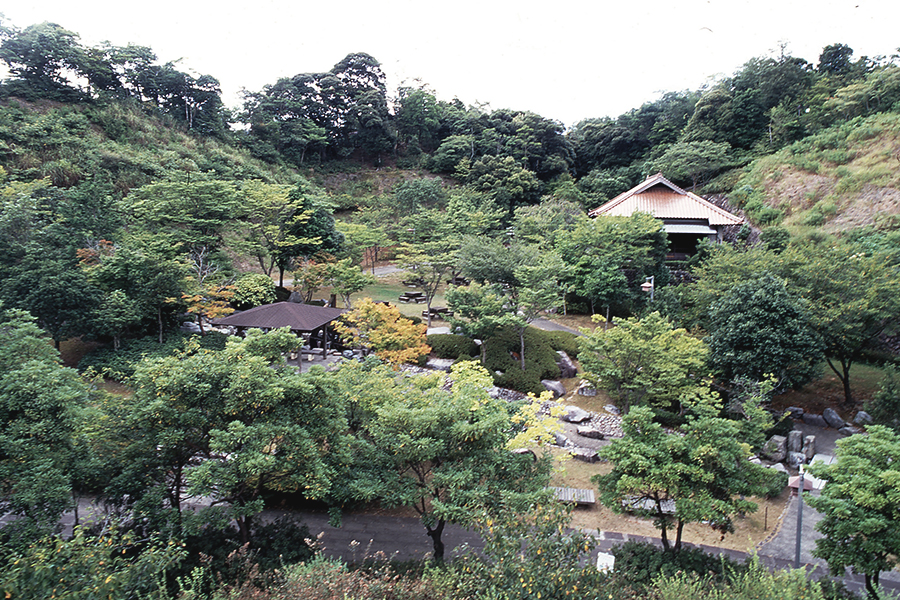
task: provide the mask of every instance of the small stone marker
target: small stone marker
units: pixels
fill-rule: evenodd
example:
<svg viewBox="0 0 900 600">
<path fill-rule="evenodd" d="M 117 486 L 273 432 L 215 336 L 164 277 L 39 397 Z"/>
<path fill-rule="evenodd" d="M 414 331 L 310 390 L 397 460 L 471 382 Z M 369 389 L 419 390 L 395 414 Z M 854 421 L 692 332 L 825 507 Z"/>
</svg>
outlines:
<svg viewBox="0 0 900 600">
<path fill-rule="evenodd" d="M 787 448 L 789 452 L 800 452 L 802 448 L 802 432 L 798 430 L 791 430 L 788 435 L 788 441 Z"/>
<path fill-rule="evenodd" d="M 816 435 L 805 436 L 804 440 L 802 450 L 801 450 L 806 457 L 808 463 L 815 456 L 816 444 Z"/>
</svg>

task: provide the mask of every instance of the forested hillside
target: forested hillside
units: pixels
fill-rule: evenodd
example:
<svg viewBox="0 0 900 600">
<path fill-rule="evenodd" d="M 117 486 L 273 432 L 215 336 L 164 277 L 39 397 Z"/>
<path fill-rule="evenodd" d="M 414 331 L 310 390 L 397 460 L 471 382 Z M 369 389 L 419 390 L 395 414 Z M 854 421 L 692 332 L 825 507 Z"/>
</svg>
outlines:
<svg viewBox="0 0 900 600">
<path fill-rule="evenodd" d="M 773 597 L 841 597 L 795 574 L 771 575 L 753 564 L 723 572 L 723 562 L 681 548 L 684 527 L 712 528 L 723 536 L 758 505 L 751 498 L 782 493 L 782 478 L 747 460 L 786 419 L 774 414 L 773 397 L 834 375 L 844 415 L 870 408 L 870 420 L 896 429 L 897 377 L 888 369 L 881 391 L 859 396 L 858 365 L 895 363 L 900 291 L 900 65 L 897 57 L 855 57 L 845 44 L 827 45 L 815 63 L 785 54 L 750 58 L 733 75 L 696 90 L 669 91 L 619 116 L 587 119 L 570 128 L 532 112 L 444 101 L 428 85 L 388 89 L 382 66 L 370 54 L 352 53 L 326 72 L 301 72 L 247 93 L 241 107 L 224 107 L 216 76 L 194 74 L 179 63 L 160 64 L 149 46 L 83 46 L 77 34 L 50 22 L 20 28 L 0 22 L 0 59 L 9 71 L 0 88 L 0 506 L 16 518 L 0 530 L 0 585 L 14 598 L 88 585 L 103 597 L 194 598 L 249 597 L 307 597 L 339 580 L 370 589 L 410 587 L 409 598 L 643 597 L 707 587 L 712 598 L 776 587 Z M 592 383 L 597 406 L 629 412 L 603 476 L 586 477 L 615 514 L 629 507 L 677 537 L 662 557 L 642 546 L 620 550 L 626 566 L 611 576 L 584 567 L 592 540 L 566 529 L 570 514 L 549 501 L 550 454 L 542 443 L 557 440 L 541 403 L 490 396 L 490 386 L 541 393 L 548 378 Z M 308 530 L 289 520 L 267 523 L 260 512 L 277 502 L 329 510 L 332 520 L 363 505 L 416 510 L 440 560 L 446 523 L 478 528 L 487 549 L 442 569 L 357 571 L 318 558 Z M 695 255 L 674 261 L 662 222 L 645 213 L 588 218 L 587 212 L 657 172 L 746 215 L 724 244 L 699 244 Z M 349 310 L 334 327 L 349 351 L 333 370 L 302 370 L 303 354 L 317 345 L 284 329 L 239 338 L 204 329 L 216 317 L 285 299 L 294 291 L 307 303 L 330 294 Z M 115 514 L 99 533 L 55 536 L 60 517 L 80 493 L 101 498 Z M 430 354 L 455 363 L 450 374 L 398 375 L 399 363 L 424 362 Z M 75 371 L 61 365 L 59 349 L 66 343 L 100 348 Z M 578 317 L 593 330 L 537 332 L 535 321 Z M 373 275 L 388 262 L 405 272 L 386 284 Z M 432 318 L 444 318 L 452 334 L 425 336 Z M 873 563 L 880 569 L 900 555 L 896 543 Z M 640 494 L 653 498 L 657 513 L 635 508 Z M 560 352 L 579 362 L 562 375 Z M 397 309 L 398 289 L 413 306 Z"/>
</svg>

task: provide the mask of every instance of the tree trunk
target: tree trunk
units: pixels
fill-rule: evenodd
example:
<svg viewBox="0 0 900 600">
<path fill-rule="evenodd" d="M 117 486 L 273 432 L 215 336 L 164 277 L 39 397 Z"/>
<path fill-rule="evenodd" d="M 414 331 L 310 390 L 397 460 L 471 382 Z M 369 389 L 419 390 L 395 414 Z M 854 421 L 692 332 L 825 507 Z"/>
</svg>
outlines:
<svg viewBox="0 0 900 600">
<path fill-rule="evenodd" d="M 159 343 L 161 344 L 164 342 L 163 337 L 163 328 L 162 309 L 160 305 L 158 308 L 158 316 L 159 338 Z"/>
<path fill-rule="evenodd" d="M 684 526 L 684 522 L 679 519 L 676 529 L 676 540 L 674 548 L 675 551 L 679 551 L 681 548 L 682 535 Z"/>
<path fill-rule="evenodd" d="M 427 535 L 433 539 L 434 560 L 438 562 L 443 562 L 445 546 L 441 538 L 445 525 L 445 520 L 440 519 L 436 527 L 433 529 L 426 526 Z"/>
<path fill-rule="evenodd" d="M 874 576 L 868 573 L 864 574 L 865 580 L 865 587 L 869 596 L 870 600 L 879 600 L 880 598 L 877 592 L 876 587 L 879 581 L 879 573 L 876 573 Z"/>
<path fill-rule="evenodd" d="M 525 372 L 525 347 L 524 336 L 525 326 L 521 327 L 519 332 L 520 344 L 520 358 L 521 370 Z"/>
<path fill-rule="evenodd" d="M 826 359 L 829 366 L 842 383 L 845 399 L 845 405 L 849 408 L 853 406 L 852 394 L 850 384 L 850 369 L 852 365 L 852 359 L 848 360 L 849 359 L 840 358 L 840 371 L 835 365 L 832 359 L 827 357 Z"/>
<path fill-rule="evenodd" d="M 238 526 L 241 543 L 241 545 L 249 544 L 251 536 L 250 532 L 252 517 L 248 515 L 237 519 L 236 520 Z"/>
</svg>

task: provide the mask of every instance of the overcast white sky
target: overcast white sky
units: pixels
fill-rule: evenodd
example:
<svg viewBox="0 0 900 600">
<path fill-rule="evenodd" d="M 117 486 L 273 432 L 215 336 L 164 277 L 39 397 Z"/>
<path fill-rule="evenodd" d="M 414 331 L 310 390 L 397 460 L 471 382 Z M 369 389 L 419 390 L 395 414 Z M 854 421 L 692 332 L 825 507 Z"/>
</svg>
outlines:
<svg viewBox="0 0 900 600">
<path fill-rule="evenodd" d="M 8 22 L 20 28 L 46 20 L 78 33 L 84 46 L 107 40 L 116 45 L 137 44 L 150 46 L 162 62 L 182 58 L 181 70 L 218 77 L 228 106 L 238 106 L 240 88 L 256 91 L 283 76 L 328 70 L 350 52 L 367 52 L 382 63 L 391 93 L 400 81 L 421 79 L 443 99 L 458 97 L 467 104 L 488 103 L 490 107 L 529 110 L 572 126 L 583 118 L 618 115 L 668 91 L 696 89 L 716 76 L 730 75 L 749 58 L 777 53 L 780 43 L 787 43 L 787 52 L 815 63 L 823 46 L 834 43 L 850 44 L 857 56 L 891 55 L 900 45 L 900 2 L 893 0 L 648 0 L 641 2 L 594 0 L 519 1 L 459 0 L 438 3 L 419 0 L 321 0 L 187 1 L 123 2 L 119 0 L 22 0 L 0 8 Z"/>
</svg>

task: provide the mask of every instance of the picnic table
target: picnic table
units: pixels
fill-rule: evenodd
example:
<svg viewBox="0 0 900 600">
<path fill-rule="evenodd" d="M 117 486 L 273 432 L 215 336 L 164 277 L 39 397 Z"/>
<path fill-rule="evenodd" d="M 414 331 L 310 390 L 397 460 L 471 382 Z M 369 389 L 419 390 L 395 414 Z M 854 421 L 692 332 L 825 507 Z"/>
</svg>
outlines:
<svg viewBox="0 0 900 600">
<path fill-rule="evenodd" d="M 432 318 L 441 318 L 453 316 L 455 314 L 446 307 L 432 307 L 430 311 Z M 422 317 L 429 317 L 429 312 L 429 310 L 422 311 Z"/>
<path fill-rule="evenodd" d="M 423 292 L 413 292 L 409 291 L 399 296 L 399 301 L 401 302 L 408 303 L 412 302 L 419 303 L 423 303 L 427 300 Z"/>
</svg>

